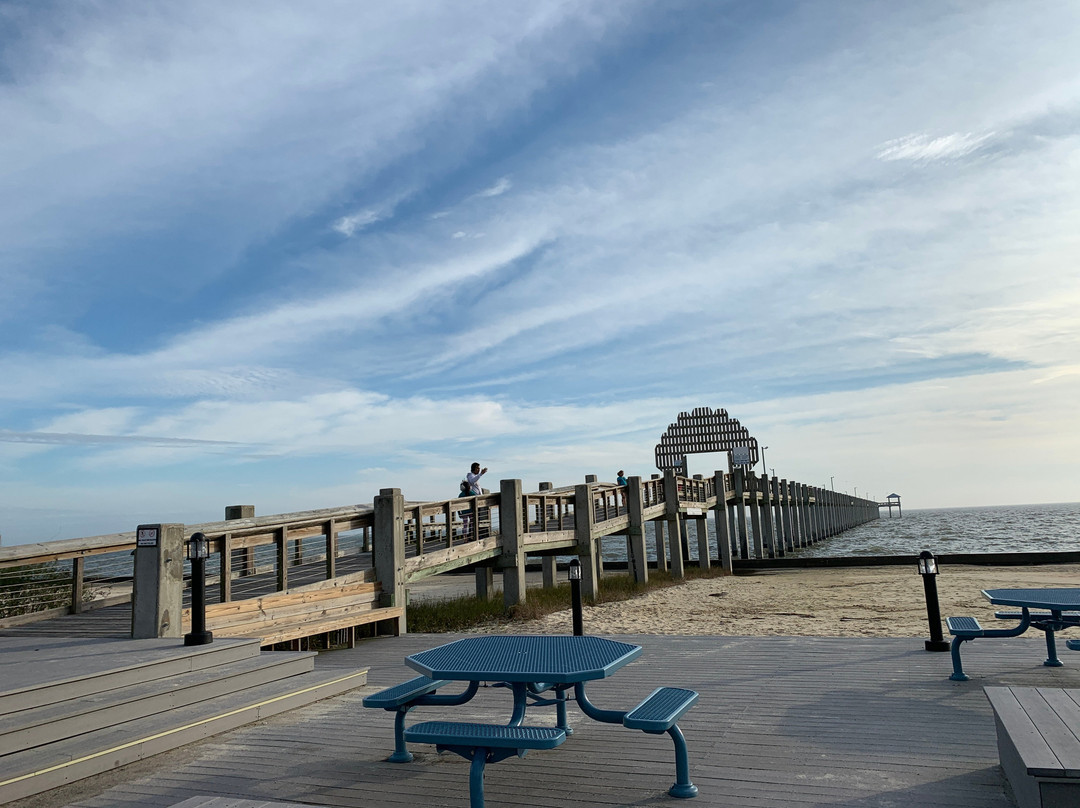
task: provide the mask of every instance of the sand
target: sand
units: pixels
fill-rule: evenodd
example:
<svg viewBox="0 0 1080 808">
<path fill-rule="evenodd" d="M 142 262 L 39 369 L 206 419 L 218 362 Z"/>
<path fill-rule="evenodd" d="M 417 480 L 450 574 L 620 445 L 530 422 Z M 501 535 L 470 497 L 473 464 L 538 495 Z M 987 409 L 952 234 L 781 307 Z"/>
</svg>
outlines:
<svg viewBox="0 0 1080 808">
<path fill-rule="evenodd" d="M 632 634 L 759 636 L 770 635 L 840 637 L 930 637 L 923 581 L 913 564 L 909 566 L 798 569 L 700 579 L 651 592 L 631 600 L 584 608 L 583 621 L 586 633 L 603 635 Z M 956 615 L 975 616 L 985 625 L 994 624 L 994 608 L 980 593 L 986 588 L 1080 587 L 1080 564 L 1010 567 L 958 566 L 943 568 L 936 581 L 942 619 Z M 532 621 L 514 622 L 513 633 L 568 633 L 572 622 L 569 610 Z M 489 627 L 489 631 L 508 631 L 507 625 Z"/>
</svg>

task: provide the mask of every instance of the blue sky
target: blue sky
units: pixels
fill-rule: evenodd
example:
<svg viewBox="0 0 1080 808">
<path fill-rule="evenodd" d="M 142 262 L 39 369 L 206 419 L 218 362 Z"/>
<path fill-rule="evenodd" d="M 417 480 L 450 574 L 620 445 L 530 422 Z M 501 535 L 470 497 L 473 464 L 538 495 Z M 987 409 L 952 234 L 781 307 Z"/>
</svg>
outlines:
<svg viewBox="0 0 1080 808">
<path fill-rule="evenodd" d="M 0 452 L 0 529 L 5 545 L 129 530 L 143 522 L 220 520 L 227 504 L 254 504 L 260 514 L 369 502 L 381 487 L 400 487 L 410 500 L 450 497 L 472 459 L 488 466 L 491 489 L 504 477 L 561 484 L 653 471 L 653 449 L 667 425 L 693 406 L 724 407 L 769 448 L 765 458 L 780 476 L 880 497 L 898 491 L 908 508 L 1064 501 L 1080 499 L 1080 321 L 1080 5 L 1009 2 L 647 2 L 143 3 L 2 2 L 0 6 Z M 691 472 L 710 473 L 718 459 L 690 457 Z"/>
</svg>

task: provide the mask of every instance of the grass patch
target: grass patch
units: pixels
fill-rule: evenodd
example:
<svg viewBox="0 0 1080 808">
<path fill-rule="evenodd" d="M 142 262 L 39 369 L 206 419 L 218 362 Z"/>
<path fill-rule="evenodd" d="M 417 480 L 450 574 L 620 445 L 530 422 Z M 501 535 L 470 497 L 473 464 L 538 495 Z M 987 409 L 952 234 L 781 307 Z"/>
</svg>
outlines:
<svg viewBox="0 0 1080 808">
<path fill-rule="evenodd" d="M 426 633 L 462 632 L 481 626 L 497 625 L 537 619 L 556 612 L 570 609 L 572 604 L 570 583 L 563 581 L 553 588 L 532 587 L 528 589 L 526 603 L 513 606 L 508 610 L 503 606 L 501 595 L 489 600 L 482 600 L 474 596 L 467 596 L 420 602 L 409 605 L 407 621 L 409 632 Z M 636 583 L 628 573 L 605 574 L 601 579 L 599 597 L 594 601 L 585 600 L 586 606 L 632 599 L 653 590 L 672 586 L 690 579 L 718 577 L 724 573 L 716 566 L 704 571 L 696 566 L 686 566 L 684 579 L 676 579 L 668 571 L 650 570 L 648 584 Z"/>
</svg>

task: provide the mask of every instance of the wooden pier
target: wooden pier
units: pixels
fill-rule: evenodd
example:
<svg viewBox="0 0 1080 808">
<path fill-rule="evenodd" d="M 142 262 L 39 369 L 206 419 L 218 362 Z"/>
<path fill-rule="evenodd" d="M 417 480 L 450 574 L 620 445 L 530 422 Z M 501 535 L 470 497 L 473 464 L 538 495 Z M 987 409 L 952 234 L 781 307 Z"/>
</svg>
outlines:
<svg viewBox="0 0 1080 808">
<path fill-rule="evenodd" d="M 162 536 L 158 554 L 174 564 L 185 557 L 185 542 L 198 532 L 209 539 L 207 628 L 221 636 L 258 636 L 267 646 L 287 642 L 297 649 L 305 638 L 344 633 L 346 643 L 373 633 L 401 633 L 407 622 L 406 589 L 411 582 L 464 568 L 476 569 L 476 593 L 485 597 L 494 590 L 493 575 L 500 572 L 504 601 L 508 606 L 525 601 L 524 570 L 529 559 L 543 563 L 545 585 L 555 585 L 555 557 L 577 555 L 583 563 L 583 595 L 594 599 L 601 584 L 601 538 L 625 536 L 630 569 L 636 580 L 647 581 L 650 563 L 681 578 L 688 564 L 732 570 L 735 560 L 780 558 L 878 517 L 878 503 L 794 482 L 740 471 L 682 478 L 671 471 L 646 479 L 631 476 L 626 487 L 600 482 L 592 475 L 582 484 L 525 493 L 519 480 L 502 480 L 498 491 L 479 496 L 431 502 L 408 502 L 398 489 L 384 489 L 371 505 L 257 517 L 247 508 L 231 506 L 223 523 L 149 526 Z M 0 548 L 0 630 L 68 613 L 77 614 L 131 601 L 136 560 L 143 551 L 132 533 Z M 153 600 L 160 613 L 145 622 L 154 636 L 180 636 L 191 629 L 182 586 Z M 706 521 L 711 516 L 715 524 L 716 550 L 711 546 Z M 184 587 L 191 576 L 188 563 L 183 560 Z M 164 618 L 166 612 L 183 614 L 181 620 Z"/>
</svg>

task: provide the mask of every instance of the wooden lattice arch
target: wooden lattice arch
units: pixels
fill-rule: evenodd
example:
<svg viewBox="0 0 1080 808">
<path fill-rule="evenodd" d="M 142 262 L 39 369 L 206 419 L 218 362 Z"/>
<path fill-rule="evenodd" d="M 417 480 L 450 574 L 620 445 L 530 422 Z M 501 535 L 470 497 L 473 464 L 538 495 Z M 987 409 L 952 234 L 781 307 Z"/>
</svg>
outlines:
<svg viewBox="0 0 1080 808">
<path fill-rule="evenodd" d="M 738 420 L 730 417 L 725 409 L 715 411 L 708 407 L 697 407 L 689 414 L 682 412 L 663 434 L 655 449 L 656 466 L 660 471 L 672 470 L 681 475 L 687 475 L 687 454 L 729 452 L 736 447 L 749 447 L 751 468 L 758 462 L 758 442 Z"/>
</svg>

